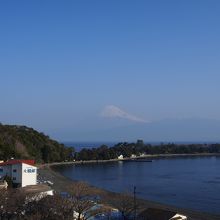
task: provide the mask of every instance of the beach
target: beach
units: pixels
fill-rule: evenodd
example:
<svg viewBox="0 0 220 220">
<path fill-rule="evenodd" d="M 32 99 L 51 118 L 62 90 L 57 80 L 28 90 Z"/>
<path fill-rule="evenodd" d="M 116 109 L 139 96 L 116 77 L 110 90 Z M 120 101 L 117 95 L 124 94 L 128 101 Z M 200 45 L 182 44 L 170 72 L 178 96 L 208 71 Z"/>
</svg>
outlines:
<svg viewBox="0 0 220 220">
<path fill-rule="evenodd" d="M 40 165 L 38 169 L 38 173 L 41 178 L 51 181 L 54 184 L 50 186 L 58 193 L 65 192 L 70 192 L 69 190 L 70 186 L 74 184 L 75 181 L 69 179 L 63 176 L 59 173 L 53 170 L 53 166 L 65 164 L 78 163 L 83 163 L 81 162 L 63 162 L 65 163 L 48 164 L 44 165 Z M 146 209 L 149 208 L 154 208 L 158 209 L 167 210 L 180 213 L 184 215 L 189 216 L 189 219 L 198 220 L 215 220 L 220 219 L 220 215 L 214 215 L 206 213 L 200 212 L 195 211 L 187 209 L 183 209 L 172 206 L 167 205 L 151 201 L 140 199 L 138 199 L 144 206 Z M 107 196 L 109 198 L 113 197 L 117 195 L 117 193 L 112 192 L 92 186 L 90 187 L 97 191 L 95 192 L 101 197 L 105 197 Z"/>
<path fill-rule="evenodd" d="M 216 153 L 197 153 L 195 154 L 148 154 L 140 156 L 137 156 L 133 158 L 126 157 L 119 159 L 118 158 L 106 160 L 87 160 L 81 161 L 83 160 L 77 161 L 73 161 L 55 162 L 51 163 L 39 164 L 38 167 L 44 167 L 48 166 L 50 167 L 56 165 L 68 165 L 72 164 L 97 163 L 103 163 L 121 161 L 125 160 L 138 159 L 147 159 L 151 160 L 159 158 L 167 158 L 184 157 L 199 157 L 216 156 L 220 156 L 220 154 Z"/>
</svg>

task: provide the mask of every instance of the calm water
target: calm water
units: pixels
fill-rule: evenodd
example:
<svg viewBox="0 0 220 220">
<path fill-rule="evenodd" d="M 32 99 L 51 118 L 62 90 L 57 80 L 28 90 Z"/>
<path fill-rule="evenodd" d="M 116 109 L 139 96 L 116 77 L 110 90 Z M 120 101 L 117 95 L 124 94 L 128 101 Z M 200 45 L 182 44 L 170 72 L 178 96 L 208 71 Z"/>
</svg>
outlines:
<svg viewBox="0 0 220 220">
<path fill-rule="evenodd" d="M 114 162 L 95 164 L 72 165 L 55 167 L 57 170 L 67 177 L 73 179 L 86 181 L 98 187 L 117 192 L 128 191 L 132 192 L 133 186 L 137 187 L 138 196 L 146 199 L 160 202 L 184 208 L 188 208 L 201 211 L 220 214 L 220 157 L 216 157 L 190 157 L 166 159 L 155 159 L 152 163 L 146 162 Z"/>
</svg>

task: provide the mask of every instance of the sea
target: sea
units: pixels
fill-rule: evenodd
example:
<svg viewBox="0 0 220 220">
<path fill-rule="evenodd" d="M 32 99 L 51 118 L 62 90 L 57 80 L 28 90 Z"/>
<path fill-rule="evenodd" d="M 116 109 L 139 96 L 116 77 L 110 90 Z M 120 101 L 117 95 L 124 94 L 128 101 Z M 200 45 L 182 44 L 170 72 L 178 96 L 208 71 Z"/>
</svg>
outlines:
<svg viewBox="0 0 220 220">
<path fill-rule="evenodd" d="M 137 197 L 178 207 L 215 214 L 220 214 L 220 157 L 216 156 L 187 156 L 185 157 L 159 158 L 149 162 L 120 161 L 114 162 L 87 164 L 67 165 L 57 166 L 55 169 L 63 175 L 74 180 L 78 180 L 85 181 L 97 187 L 116 192 L 133 192 L 134 187 L 136 187 Z"/>
</svg>

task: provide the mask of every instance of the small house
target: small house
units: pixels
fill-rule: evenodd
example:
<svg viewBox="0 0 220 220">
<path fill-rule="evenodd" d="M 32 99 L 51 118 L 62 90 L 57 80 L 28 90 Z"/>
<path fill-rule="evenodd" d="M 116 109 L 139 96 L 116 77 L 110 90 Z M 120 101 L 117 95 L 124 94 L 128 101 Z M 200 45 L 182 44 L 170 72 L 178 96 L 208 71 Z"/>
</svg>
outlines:
<svg viewBox="0 0 220 220">
<path fill-rule="evenodd" d="M 37 168 L 38 167 L 34 166 L 35 162 L 34 160 L 8 160 L 8 161 L 1 163 L 0 164 L 0 178 L 3 179 L 4 179 L 5 176 L 8 176 L 12 181 L 14 186 L 17 187 L 22 187 L 30 185 L 36 185 L 37 183 Z"/>
<path fill-rule="evenodd" d="M 123 159 L 123 155 L 120 155 L 119 157 L 118 155 L 118 159 Z"/>
</svg>

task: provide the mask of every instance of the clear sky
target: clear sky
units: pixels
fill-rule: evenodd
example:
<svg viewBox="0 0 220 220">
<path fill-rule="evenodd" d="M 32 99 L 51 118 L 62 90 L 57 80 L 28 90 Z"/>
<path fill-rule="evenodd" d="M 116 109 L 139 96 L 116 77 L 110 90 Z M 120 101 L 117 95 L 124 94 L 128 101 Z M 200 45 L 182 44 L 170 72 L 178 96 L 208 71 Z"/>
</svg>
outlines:
<svg viewBox="0 0 220 220">
<path fill-rule="evenodd" d="M 220 0 L 99 0 L 39 0 L 35 1 L 25 0 L 1 0 L 0 6 L 0 121 L 5 124 L 23 124 L 33 127 L 61 140 L 78 139 L 73 135 L 75 131 L 84 131 L 88 128 L 100 129 L 113 118 L 123 118 L 131 122 L 159 121 L 165 119 L 197 118 L 220 119 L 220 8 Z"/>
</svg>

